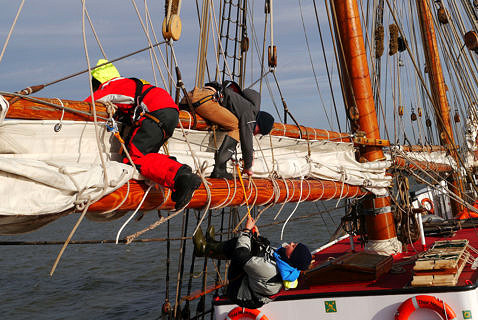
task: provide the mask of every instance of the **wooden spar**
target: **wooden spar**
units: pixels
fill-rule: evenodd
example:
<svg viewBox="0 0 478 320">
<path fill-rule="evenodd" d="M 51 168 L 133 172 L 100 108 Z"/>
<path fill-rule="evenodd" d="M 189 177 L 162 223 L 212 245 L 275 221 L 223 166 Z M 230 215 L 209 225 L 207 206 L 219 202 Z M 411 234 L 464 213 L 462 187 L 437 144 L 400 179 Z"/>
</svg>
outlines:
<svg viewBox="0 0 478 320">
<path fill-rule="evenodd" d="M 407 146 L 409 145 L 404 145 L 399 147 L 406 152 L 431 152 L 446 151 L 446 148 L 440 145 L 415 145 Z"/>
<path fill-rule="evenodd" d="M 342 79 L 344 83 L 346 94 L 344 98 L 349 110 L 356 107 L 359 114 L 358 122 L 351 124 L 354 129 L 365 132 L 365 136 L 370 139 L 380 139 L 380 136 L 375 108 L 373 95 L 359 13 L 357 0 L 331 0 L 331 4 L 334 11 L 335 25 L 338 36 L 337 40 L 342 74 Z M 365 208 L 372 210 L 373 214 L 366 215 L 366 226 L 369 240 L 381 240 L 396 239 L 396 232 L 390 205 L 390 196 L 380 198 L 375 198 L 365 202 Z M 385 159 L 382 149 L 377 146 L 366 146 L 360 149 L 361 158 L 370 162 Z"/>
<path fill-rule="evenodd" d="M 339 199 L 344 198 L 360 197 L 369 193 L 358 186 L 354 186 L 337 182 L 322 180 L 310 180 L 290 179 L 284 180 L 276 179 L 276 188 L 270 179 L 253 179 L 255 186 L 249 187 L 249 180 L 245 179 L 247 197 L 249 204 L 266 205 L 273 203 Z M 89 212 L 102 212 L 114 208 L 127 198 L 117 211 L 124 211 L 135 210 L 145 194 L 147 187 L 144 183 L 131 179 L 129 192 L 127 192 L 128 187 L 125 185 L 94 203 L 89 208 Z M 210 209 L 219 206 L 237 206 L 245 203 L 244 193 L 238 180 L 207 179 L 210 183 Z M 162 190 L 152 188 L 142 205 L 141 210 L 165 209 L 170 210 L 174 208 L 174 202 L 171 201 L 168 189 L 165 188 L 166 202 Z M 195 193 L 187 208 L 203 208 L 208 205 L 209 195 L 203 184 Z M 101 214 L 96 217 L 101 218 Z"/>
<path fill-rule="evenodd" d="M 425 0 L 417 0 L 417 5 L 421 29 L 424 51 L 433 100 L 432 103 L 434 107 L 437 124 L 440 134 L 439 134 L 442 145 L 446 147 L 457 164 L 459 164 L 459 161 L 451 123 L 449 106 L 446 94 L 447 89 L 445 83 L 439 55 L 432 14 L 429 6 L 429 2 Z M 448 180 L 448 188 L 461 198 L 463 193 L 463 187 L 462 182 L 458 174 L 454 173 Z M 454 200 L 450 199 L 453 213 L 455 215 L 462 210 L 462 206 Z"/>
<path fill-rule="evenodd" d="M 422 161 L 415 161 L 411 163 L 401 156 L 398 156 L 393 159 L 392 167 L 396 169 L 407 169 L 416 170 L 420 169 L 429 172 L 433 171 L 434 172 L 438 172 L 442 173 L 447 172 L 453 172 L 453 167 L 449 165 L 432 162 Z"/>
<path fill-rule="evenodd" d="M 62 116 L 62 110 L 58 108 L 26 99 L 20 99 L 10 106 L 6 117 L 13 119 L 42 120 L 59 120 Z M 351 142 L 352 140 L 349 133 L 339 133 L 326 130 L 300 126 L 300 132 L 298 126 L 279 123 L 275 123 L 273 128 L 270 134 L 274 136 L 283 136 L 291 138 L 299 138 L 302 131 L 302 138 L 310 140 L 330 140 L 336 142 Z M 74 109 L 86 113 L 92 113 L 91 103 L 87 102 L 61 99 L 64 107 Z M 93 121 L 93 117 L 84 114 L 65 111 L 63 120 L 89 121 Z M 182 126 L 186 129 L 191 128 L 193 121 L 192 117 L 187 111 L 180 111 L 180 119 Z M 197 120 L 196 130 L 206 131 L 211 129 L 210 125 L 202 118 L 196 114 Z M 96 104 L 97 116 L 104 118 L 108 118 L 105 107 L 101 102 Z M 31 97 L 45 102 L 61 106 L 61 104 L 58 99 L 40 98 Z M 10 101 L 14 98 L 14 95 L 5 94 L 5 98 Z M 388 141 L 385 145 L 389 144 Z"/>
</svg>

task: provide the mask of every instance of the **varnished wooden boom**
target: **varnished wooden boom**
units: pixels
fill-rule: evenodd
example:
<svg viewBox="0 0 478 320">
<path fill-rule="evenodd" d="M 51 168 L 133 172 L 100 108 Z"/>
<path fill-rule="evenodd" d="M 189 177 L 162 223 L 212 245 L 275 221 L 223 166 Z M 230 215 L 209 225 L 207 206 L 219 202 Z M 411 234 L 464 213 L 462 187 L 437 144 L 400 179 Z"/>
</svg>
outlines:
<svg viewBox="0 0 478 320">
<path fill-rule="evenodd" d="M 6 117 L 13 119 L 44 120 L 57 120 L 61 118 L 62 114 L 62 109 L 47 105 L 23 98 L 13 103 L 10 107 Z M 298 126 L 287 124 L 275 123 L 270 135 L 280 136 L 284 136 L 292 138 L 297 138 L 302 137 L 303 139 L 316 140 L 330 140 L 338 142 L 352 142 L 350 134 L 336 132 L 308 127 L 300 126 L 300 132 Z M 88 102 L 69 100 L 61 100 L 65 107 L 92 114 L 92 105 Z M 93 121 L 93 115 L 89 116 L 84 114 L 69 112 L 66 111 L 63 117 L 64 120 Z M 187 112 L 181 111 L 179 116 L 182 126 L 186 129 L 191 128 L 193 121 L 191 115 Z M 197 125 L 195 129 L 203 131 L 211 130 L 211 126 L 202 118 L 197 115 Z M 104 104 L 96 102 L 96 109 L 97 116 L 104 118 L 108 118 Z M 41 98 L 34 98 L 45 102 L 61 106 L 61 104 L 57 99 Z M 14 98 L 14 95 L 5 95 L 6 99 L 10 101 Z"/>
<path fill-rule="evenodd" d="M 336 199 L 343 198 L 360 197 L 368 193 L 359 186 L 353 186 L 332 181 L 318 180 L 288 180 L 275 179 L 276 184 L 267 179 L 254 179 L 254 184 L 249 189 L 249 180 L 245 179 L 246 191 L 249 204 L 264 205 L 276 203 Z M 111 194 L 106 196 L 99 201 L 91 205 L 89 209 L 90 212 L 100 212 L 109 210 L 120 204 L 126 196 L 127 199 L 118 210 L 123 211 L 134 210 L 145 194 L 146 188 L 144 184 L 138 181 L 131 180 L 129 194 L 126 185 Z M 218 206 L 237 206 L 245 203 L 245 198 L 239 180 L 236 180 L 236 186 L 233 180 L 215 179 L 208 179 L 211 184 L 209 188 L 211 197 L 210 208 Z M 174 209 L 174 203 L 170 198 L 169 190 L 165 188 L 166 202 L 162 190 L 151 189 L 140 210 L 165 209 Z M 204 208 L 208 203 L 208 193 L 203 185 L 195 191 L 193 198 L 187 208 Z"/>
</svg>

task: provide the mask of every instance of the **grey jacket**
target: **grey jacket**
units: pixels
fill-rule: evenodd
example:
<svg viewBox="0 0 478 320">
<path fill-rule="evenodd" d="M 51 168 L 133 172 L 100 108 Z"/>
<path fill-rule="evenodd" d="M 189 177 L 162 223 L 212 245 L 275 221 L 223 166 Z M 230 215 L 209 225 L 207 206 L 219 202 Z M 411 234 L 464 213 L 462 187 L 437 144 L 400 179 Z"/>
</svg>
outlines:
<svg viewBox="0 0 478 320">
<path fill-rule="evenodd" d="M 256 91 L 251 89 L 243 89 L 243 95 L 237 93 L 229 88 L 224 88 L 223 95 L 222 105 L 234 114 L 238 118 L 239 122 L 240 140 L 242 155 L 244 162 L 244 168 L 249 170 L 252 166 L 253 154 L 253 133 L 256 123 L 256 117 L 259 112 L 261 100 L 260 94 Z"/>
<path fill-rule="evenodd" d="M 246 274 L 243 279 L 237 296 L 238 300 L 251 300 L 251 294 L 254 294 L 257 299 L 265 304 L 271 301 L 270 296 L 279 292 L 282 287 L 282 281 L 277 267 L 273 257 L 273 249 L 269 247 L 264 257 L 254 256 L 250 257 L 244 265 L 243 269 Z M 251 250 L 251 239 L 249 234 L 242 232 L 237 241 L 236 250 L 240 248 Z"/>
</svg>

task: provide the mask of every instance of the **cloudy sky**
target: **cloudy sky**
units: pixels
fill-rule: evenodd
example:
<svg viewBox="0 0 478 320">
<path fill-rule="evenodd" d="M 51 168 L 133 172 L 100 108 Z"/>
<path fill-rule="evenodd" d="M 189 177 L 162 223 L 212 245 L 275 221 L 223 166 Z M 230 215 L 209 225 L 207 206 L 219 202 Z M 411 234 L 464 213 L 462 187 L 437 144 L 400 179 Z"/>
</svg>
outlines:
<svg viewBox="0 0 478 320">
<path fill-rule="evenodd" d="M 53 81 L 87 68 L 82 36 L 82 1 L 46 0 L 31 0 L 25 2 L 0 64 L 0 91 L 16 91 L 28 86 Z M 332 109 L 330 90 L 319 40 L 313 5 L 309 0 L 302 4 L 303 14 L 320 92 L 320 96 L 307 51 L 298 1 L 274 1 L 274 42 L 278 51 L 278 62 L 277 75 L 282 92 L 290 110 L 301 124 L 326 129 L 338 129 Z M 131 1 L 123 0 L 103 0 L 99 1 L 86 1 L 87 9 L 108 58 L 113 59 L 147 46 L 147 41 Z M 183 28 L 181 39 L 175 43 L 175 49 L 186 87 L 190 90 L 194 85 L 199 29 L 195 1 L 186 0 L 182 2 L 181 17 Z M 82 99 L 88 95 L 88 78 L 83 75 L 51 86 L 39 92 L 35 96 L 71 99 Z M 135 76 L 154 81 L 149 54 L 145 52 L 115 63 L 122 76 Z M 0 23 L 0 43 L 3 47 L 21 1 L 3 1 Z M 335 85 L 338 86 L 335 62 L 332 58 L 330 34 L 323 1 L 317 1 L 320 21 L 328 52 L 329 66 L 334 77 Z M 164 1 L 148 1 L 148 6 L 157 35 L 162 39 L 160 29 L 164 14 Z M 261 46 L 264 23 L 264 1 L 252 1 L 254 13 L 253 17 L 259 42 Z M 256 48 L 253 44 L 249 51 L 249 62 L 247 72 L 253 75 L 246 82 L 246 86 L 257 80 L 260 70 Z M 87 27 L 88 38 L 87 43 L 89 56 L 92 64 L 102 57 L 100 49 L 91 35 L 91 29 Z M 262 109 L 277 115 L 266 86 L 264 85 Z M 269 76 L 277 108 L 282 111 L 282 105 L 272 76 Z M 345 126 L 342 97 L 336 95 L 337 107 L 341 114 L 342 130 Z M 144 17 L 144 1 L 136 0 L 140 12 Z M 215 0 L 216 17 L 218 14 L 218 4 Z M 252 30 L 248 32 L 252 44 Z M 325 115 L 324 108 L 326 108 L 330 122 Z M 211 54 L 210 64 L 215 63 Z"/>
</svg>

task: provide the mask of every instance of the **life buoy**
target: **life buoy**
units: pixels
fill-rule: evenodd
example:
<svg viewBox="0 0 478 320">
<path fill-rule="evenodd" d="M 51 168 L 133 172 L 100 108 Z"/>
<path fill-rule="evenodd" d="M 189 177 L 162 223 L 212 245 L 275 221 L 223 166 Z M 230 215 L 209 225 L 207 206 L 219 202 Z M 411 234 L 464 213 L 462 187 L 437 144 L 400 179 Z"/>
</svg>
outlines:
<svg viewBox="0 0 478 320">
<path fill-rule="evenodd" d="M 428 211 L 432 214 L 434 214 L 434 206 L 432 201 L 428 198 L 423 198 L 421 201 L 421 205 Z M 427 203 L 430 205 L 430 209 L 427 209 L 427 207 L 425 207 L 426 202 Z"/>
<path fill-rule="evenodd" d="M 229 312 L 225 320 L 236 320 L 243 319 L 264 320 L 268 320 L 268 319 L 260 310 L 256 309 L 251 309 L 239 307 L 236 307 Z"/>
<path fill-rule="evenodd" d="M 412 313 L 416 310 L 420 308 L 430 309 L 436 311 L 444 319 L 452 320 L 456 319 L 456 315 L 452 308 L 447 304 L 441 300 L 435 297 L 427 295 L 419 295 L 408 299 L 401 304 L 397 310 L 395 314 L 395 320 L 407 320 Z"/>
<path fill-rule="evenodd" d="M 457 218 L 461 220 L 474 218 L 478 218 L 478 213 L 468 209 L 469 208 L 465 208 L 457 214 Z M 476 202 L 472 206 L 476 209 L 478 209 L 478 202 L 474 201 Z"/>
</svg>

